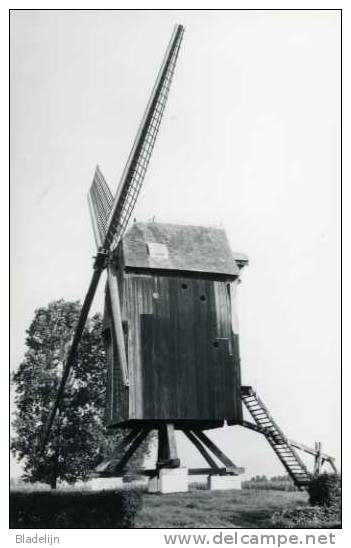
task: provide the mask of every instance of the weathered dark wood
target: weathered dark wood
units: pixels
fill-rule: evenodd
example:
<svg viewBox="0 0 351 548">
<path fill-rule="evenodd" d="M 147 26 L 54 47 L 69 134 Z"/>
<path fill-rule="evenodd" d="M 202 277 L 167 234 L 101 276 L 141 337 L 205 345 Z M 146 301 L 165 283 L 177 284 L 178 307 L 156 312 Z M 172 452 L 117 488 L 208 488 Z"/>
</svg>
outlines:
<svg viewBox="0 0 351 548">
<path fill-rule="evenodd" d="M 244 468 L 237 467 L 234 463 L 219 450 L 216 445 L 212 442 L 200 431 L 195 432 L 183 428 L 183 432 L 194 445 L 209 464 L 211 468 L 198 468 L 189 470 L 188 474 L 217 474 L 238 475 L 244 472 Z M 139 446 L 151 430 L 150 428 L 135 428 L 116 446 L 112 456 L 98 466 L 92 476 L 109 477 L 121 476 L 128 461 Z M 155 469 L 139 469 L 136 473 L 152 477 L 162 468 L 176 468 L 180 466 L 180 461 L 177 454 L 175 439 L 175 429 L 173 424 L 169 423 L 162 423 L 158 425 L 158 455 Z M 203 444 L 210 446 L 210 450 L 227 466 L 223 467 L 219 467 L 212 457 L 206 450 Z M 121 451 L 125 448 L 127 448 L 126 452 L 121 456 Z"/>
<path fill-rule="evenodd" d="M 241 363 L 240 356 L 239 339 L 239 335 L 231 331 L 232 345 L 232 367 L 234 375 L 234 381 L 235 391 L 236 397 L 234 398 L 235 408 L 235 412 L 236 420 L 242 421 L 243 417 L 243 413 L 241 395 Z M 234 306 L 234 302 L 230 304 L 230 310 Z"/>
<path fill-rule="evenodd" d="M 123 320 L 128 321 L 129 337 L 134 343 L 129 352 L 130 393 L 130 405 L 135 411 L 130 410 L 130 418 L 149 420 L 166 420 L 174 422 L 181 420 L 231 420 L 238 423 L 242 420 L 240 392 L 235 370 L 241 368 L 233 356 L 230 310 L 225 282 L 175 277 L 152 276 L 125 274 L 125 282 Z"/>
<path fill-rule="evenodd" d="M 187 420 L 212 422 L 227 421 L 231 424 L 241 423 L 242 419 L 240 364 L 238 336 L 233 333 L 232 320 L 231 283 L 235 283 L 237 267 L 230 266 L 228 273 L 222 249 L 218 249 L 215 255 L 205 258 L 205 249 L 217 242 L 226 240 L 223 231 L 209 230 L 199 227 L 189 231 L 188 239 L 183 238 L 185 228 L 171 225 L 158 226 L 154 223 L 140 226 L 136 222 L 121 243 L 115 254 L 117 272 L 113 275 L 118 278 L 122 323 L 128 326 L 128 338 L 127 353 L 129 383 L 128 404 L 120 404 L 125 396 L 117 397 L 115 386 L 120 380 L 113 374 L 109 374 L 109 382 L 115 385 L 109 389 L 113 399 L 113 413 L 106 413 L 110 418 L 108 425 L 120 425 L 130 421 L 167 421 L 176 424 Z M 171 263 L 165 269 L 161 258 L 152 259 L 155 263 L 151 270 L 148 243 L 165 245 L 168 250 L 166 254 Z M 215 258 L 216 268 L 211 271 L 196 271 L 197 260 L 213 267 Z M 117 346 L 115 354 L 118 354 L 118 341 L 123 339 L 120 326 L 115 332 L 114 341 Z M 122 358 L 114 356 L 114 367 L 120 367 L 123 373 Z M 195 269 L 188 273 L 175 269 L 181 267 L 181 262 L 184 267 Z M 197 249 L 196 258 L 192 257 L 192 248 L 203 245 L 203 249 Z M 133 253 L 139 254 L 138 265 L 134 264 Z M 113 287 L 110 270 L 109 286 Z M 118 320 L 112 317 L 111 321 L 114 325 Z M 113 302 L 108 314 L 112 315 Z"/>
<path fill-rule="evenodd" d="M 320 451 L 316 444 L 314 449 L 294 440 L 289 439 L 289 444 L 311 455 L 315 456 L 320 452 L 321 452 L 321 456 L 323 460 L 330 462 L 333 461 L 334 463 L 335 459 L 334 458 Z"/>
<path fill-rule="evenodd" d="M 232 462 L 230 458 L 225 455 L 204 433 L 198 430 L 193 431 L 196 435 L 214 454 L 226 467 L 234 471 L 235 470 L 239 470 L 239 468 Z"/>
<path fill-rule="evenodd" d="M 238 475 L 230 470 L 227 470 L 225 467 L 209 468 L 203 467 L 205 468 L 188 468 L 188 475 Z M 155 469 L 137 469 L 134 473 L 138 475 L 149 477 L 155 476 Z M 239 468 L 242 472 L 244 472 L 244 469 Z M 127 473 L 125 477 L 128 477 L 128 473 Z"/>
<path fill-rule="evenodd" d="M 319 475 L 321 471 L 322 463 L 322 447 L 321 442 L 315 442 L 315 456 L 314 471 L 314 475 Z"/>
<path fill-rule="evenodd" d="M 188 475 L 235 475 L 235 476 L 245 472 L 244 468 L 237 467 L 234 471 L 232 468 L 226 468 L 220 467 L 222 468 L 189 468 L 188 471 Z"/>
<path fill-rule="evenodd" d="M 116 335 L 111 307 L 110 292 L 106 290 L 104 322 L 103 331 L 107 361 L 107 378 L 106 395 L 105 418 L 107 425 L 114 424 L 118 421 L 123 421 L 128 420 L 130 415 L 129 410 L 129 393 L 128 386 L 126 386 L 120 361 L 120 353 L 118 350 Z"/>
<path fill-rule="evenodd" d="M 242 398 L 248 410 L 256 422 L 257 426 L 262 429 L 262 433 L 264 433 L 268 442 L 293 480 L 296 485 L 301 488 L 305 486 L 310 481 L 311 476 L 303 462 L 290 443 L 269 413 L 268 410 L 262 401 L 251 387 L 242 387 Z"/>
<path fill-rule="evenodd" d="M 108 278 L 108 285 L 111 302 L 111 310 L 113 318 L 113 324 L 116 340 L 116 346 L 118 354 L 118 360 L 121 370 L 122 379 L 125 386 L 129 386 L 129 378 L 125 342 L 122 324 L 122 320 L 119 291 L 117 274 L 114 267 L 111 263 L 107 268 Z"/>
<path fill-rule="evenodd" d="M 157 468 L 167 467 L 171 468 L 175 468 L 180 466 L 180 461 L 177 452 L 175 436 L 174 425 L 167 423 L 159 426 L 158 433 L 158 449 Z"/>
<path fill-rule="evenodd" d="M 131 443 L 136 439 L 135 438 L 143 431 L 140 429 L 133 429 L 130 433 L 125 436 L 116 446 L 109 458 L 101 463 L 95 468 L 95 472 L 101 473 L 114 466 L 119 462 L 120 456 L 121 451 Z"/>
<path fill-rule="evenodd" d="M 224 424 L 224 420 L 211 421 L 207 420 L 175 420 L 171 422 L 173 423 L 175 430 L 192 429 L 197 428 L 203 430 L 203 431 L 213 429 L 221 428 Z M 160 424 L 165 424 L 169 421 L 162 419 L 158 420 L 142 419 L 130 419 L 117 424 L 118 428 L 122 428 L 129 429 L 138 427 L 142 428 L 146 427 L 150 429 L 155 429 L 157 430 Z M 115 426 L 109 426 L 109 430 L 115 428 Z M 240 423 L 234 423 L 237 424 L 242 424 Z"/>
<path fill-rule="evenodd" d="M 158 430 L 158 449 L 157 464 L 162 463 L 163 461 L 168 459 L 167 444 L 166 436 L 165 425 L 162 425 Z"/>
<path fill-rule="evenodd" d="M 249 421 L 243 420 L 241 423 L 242 426 L 249 429 L 262 434 L 265 435 L 265 431 L 261 428 L 255 424 Z"/>
<path fill-rule="evenodd" d="M 95 472 L 101 477 L 110 477 L 122 475 L 126 465 L 140 445 L 146 438 L 149 433 L 149 429 L 144 429 L 146 430 L 134 431 L 132 432 L 129 437 L 133 436 L 133 440 L 124 454 L 119 458 L 110 459 L 106 462 L 104 468 L 100 465 L 96 468 Z"/>
<path fill-rule="evenodd" d="M 146 430 L 141 431 L 134 439 L 130 446 L 119 462 L 115 465 L 114 469 L 117 471 L 119 470 L 123 470 L 125 466 L 135 452 L 141 444 L 146 438 L 149 433 L 149 429 L 144 429 Z"/>
<path fill-rule="evenodd" d="M 338 471 L 337 468 L 335 464 L 335 459 L 331 458 L 327 460 L 329 461 L 328 462 L 332 468 L 335 473 L 339 472 Z"/>
<path fill-rule="evenodd" d="M 168 447 L 170 460 L 171 459 L 173 460 L 178 459 L 177 447 L 176 445 L 175 432 L 174 425 L 172 424 L 167 424 L 166 427 L 166 432 Z"/>
<path fill-rule="evenodd" d="M 103 320 L 102 330 L 102 334 L 105 348 L 106 356 L 107 373 L 106 376 L 106 395 L 104 415 L 104 421 L 107 425 L 111 423 L 113 418 L 112 391 L 112 379 L 113 373 L 115 366 L 113 356 L 112 329 L 111 323 L 111 319 L 107 311 L 107 296 L 105 296 L 105 308 Z M 119 413 L 119 416 L 123 416 L 123 413 Z M 128 414 L 124 417 L 127 418 Z"/>
<path fill-rule="evenodd" d="M 214 469 L 218 469 L 219 467 L 206 450 L 205 448 L 199 440 L 195 435 L 194 433 L 188 430 L 183 430 L 184 433 L 197 449 L 207 462 L 210 466 L 210 467 Z"/>
</svg>

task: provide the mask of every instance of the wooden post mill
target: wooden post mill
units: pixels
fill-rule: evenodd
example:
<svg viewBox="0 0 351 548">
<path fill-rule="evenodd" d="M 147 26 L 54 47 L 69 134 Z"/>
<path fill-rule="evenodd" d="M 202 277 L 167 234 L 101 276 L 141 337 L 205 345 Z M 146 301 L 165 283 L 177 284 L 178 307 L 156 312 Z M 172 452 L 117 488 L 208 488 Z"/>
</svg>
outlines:
<svg viewBox="0 0 351 548">
<path fill-rule="evenodd" d="M 101 477 L 123 476 L 130 457 L 153 430 L 158 432 L 158 450 L 156 467 L 138 471 L 150 477 L 150 488 L 164 492 L 187 489 L 187 475 L 208 475 L 210 486 L 238 486 L 238 476 L 245 470 L 233 462 L 208 436 L 208 431 L 225 425 L 240 425 L 263 434 L 297 487 L 304 488 L 312 477 L 296 449 L 305 451 L 315 457 L 315 473 L 319 473 L 324 462 L 336 470 L 333 458 L 321 452 L 321 447 L 310 448 L 287 438 L 252 387 L 241 385 L 239 346 L 235 308 L 235 295 L 241 272 L 248 263 L 246 256 L 231 250 L 224 230 L 217 228 L 168 224 L 129 222 L 145 176 L 167 100 L 184 32 L 182 25 L 176 25 L 115 196 L 111 192 L 98 166 L 88 196 L 97 250 L 91 281 L 66 359 L 62 381 L 47 424 L 44 445 L 48 438 L 70 370 L 73 366 L 78 345 L 101 274 L 107 272 L 103 333 L 107 356 L 107 396 L 105 416 L 107 427 L 125 429 L 125 435 L 109 459 L 101 463 L 94 472 Z M 177 451 L 175 430 L 181 430 L 203 457 L 207 467 L 187 469 L 183 467 Z M 249 411 L 252 421 L 243 420 L 243 405 Z"/>
</svg>

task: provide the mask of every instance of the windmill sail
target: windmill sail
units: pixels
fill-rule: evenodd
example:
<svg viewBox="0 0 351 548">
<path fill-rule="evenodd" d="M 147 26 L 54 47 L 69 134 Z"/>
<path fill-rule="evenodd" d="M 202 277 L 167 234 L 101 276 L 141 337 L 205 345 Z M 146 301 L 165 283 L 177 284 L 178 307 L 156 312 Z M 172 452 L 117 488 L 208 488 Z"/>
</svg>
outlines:
<svg viewBox="0 0 351 548">
<path fill-rule="evenodd" d="M 165 58 L 160 70 L 138 132 L 119 184 L 110 216 L 108 229 L 104 243 L 104 248 L 116 247 L 125 230 L 133 210 L 144 179 L 153 149 L 167 100 L 185 27 L 177 25 L 174 30 Z"/>
<path fill-rule="evenodd" d="M 109 217 L 113 206 L 114 199 L 111 191 L 98 165 L 96 169 L 91 187 L 88 194 L 88 200 L 96 243 L 98 248 L 100 248 L 106 236 Z"/>
<path fill-rule="evenodd" d="M 101 248 L 103 242 L 106 236 L 108 220 L 113 206 L 113 196 L 106 181 L 103 176 L 99 167 L 97 166 L 91 187 L 88 194 L 88 200 L 91 216 L 94 234 L 97 247 Z M 118 359 L 121 369 L 123 382 L 125 386 L 129 386 L 129 381 L 124 337 L 123 333 L 119 291 L 118 284 L 114 282 L 115 271 L 112 264 L 107 265 L 107 291 L 112 305 L 111 307 L 113 316 L 115 333 L 117 344 Z"/>
<path fill-rule="evenodd" d="M 134 207 L 145 176 L 166 103 L 184 30 L 181 25 L 176 25 L 138 132 L 121 178 L 114 201 L 107 220 L 108 209 L 111 202 L 108 187 L 99 169 L 96 170 L 92 188 L 90 192 L 90 202 L 95 236 L 99 249 L 94 265 L 94 272 L 77 323 L 70 348 L 67 355 L 63 374 L 56 399 L 49 415 L 42 441 L 42 446 L 44 450 L 61 400 L 70 371 L 74 363 L 78 346 L 102 272 L 106 266 L 108 254 L 116 247 L 126 228 Z"/>
</svg>

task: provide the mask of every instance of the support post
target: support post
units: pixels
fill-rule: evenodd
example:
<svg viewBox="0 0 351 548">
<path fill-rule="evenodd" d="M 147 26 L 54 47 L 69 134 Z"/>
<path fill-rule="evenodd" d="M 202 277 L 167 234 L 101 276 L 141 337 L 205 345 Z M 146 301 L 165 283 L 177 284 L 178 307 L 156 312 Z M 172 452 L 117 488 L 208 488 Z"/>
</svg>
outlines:
<svg viewBox="0 0 351 548">
<path fill-rule="evenodd" d="M 188 488 L 188 470 L 184 467 L 180 467 L 180 461 L 177 454 L 174 423 L 162 423 L 158 428 L 158 454 L 156 468 L 156 473 L 149 479 L 149 492 L 171 493 L 176 492 L 187 492 Z"/>
<path fill-rule="evenodd" d="M 316 451 L 314 469 L 314 476 L 316 476 L 320 475 L 321 471 L 322 463 L 322 446 L 321 442 L 315 442 L 315 449 Z"/>
<path fill-rule="evenodd" d="M 175 436 L 175 432 L 174 425 L 170 423 L 160 425 L 158 429 L 158 448 L 157 469 L 164 468 L 176 468 L 180 466 L 180 461 L 178 457 Z"/>
<path fill-rule="evenodd" d="M 158 434 L 158 450 L 156 467 L 153 471 L 140 469 L 136 472 L 140 475 L 150 476 L 149 490 L 159 492 L 187 491 L 187 476 L 194 474 L 221 476 L 237 476 L 244 472 L 244 468 L 237 467 L 204 433 L 200 428 L 196 429 L 193 421 L 191 428 L 183 427 L 182 431 L 197 449 L 211 468 L 201 468 L 188 470 L 185 466 L 182 467 L 177 452 L 175 432 L 175 427 L 174 423 L 157 423 L 149 423 L 147 427 L 135 426 L 116 446 L 111 456 L 97 467 L 93 476 L 106 477 L 115 477 L 122 476 L 125 471 L 125 466 L 134 453 L 147 436 L 152 428 L 157 428 Z M 214 455 L 225 467 L 220 466 L 214 459 Z"/>
</svg>

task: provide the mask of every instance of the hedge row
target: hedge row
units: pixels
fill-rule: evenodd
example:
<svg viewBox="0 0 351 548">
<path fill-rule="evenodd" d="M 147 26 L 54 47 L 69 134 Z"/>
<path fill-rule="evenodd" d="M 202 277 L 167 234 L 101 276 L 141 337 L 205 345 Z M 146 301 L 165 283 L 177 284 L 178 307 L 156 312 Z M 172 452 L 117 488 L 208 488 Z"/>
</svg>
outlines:
<svg viewBox="0 0 351 548">
<path fill-rule="evenodd" d="M 330 506 L 341 505 L 341 477 L 337 474 L 322 474 L 312 479 L 308 487 L 309 498 L 311 505 Z"/>
<path fill-rule="evenodd" d="M 341 528 L 341 477 L 337 474 L 323 474 L 312 479 L 308 487 L 309 499 L 310 506 L 284 510 L 276 512 L 271 518 L 272 526 L 276 528 Z"/>
<path fill-rule="evenodd" d="M 288 491 L 296 491 L 297 489 L 293 483 L 289 480 L 285 481 L 268 481 L 263 480 L 261 481 L 242 481 L 242 489 L 251 490 L 267 490 Z"/>
<path fill-rule="evenodd" d="M 306 506 L 292 509 L 287 509 L 274 513 L 271 519 L 272 527 L 277 528 L 340 528 L 340 512 L 332 513 L 328 507 L 314 506 Z"/>
<path fill-rule="evenodd" d="M 43 528 L 63 528 L 67 529 L 92 528 L 100 529 L 105 528 L 115 529 L 126 528 L 133 528 L 136 514 L 141 507 L 142 501 L 141 491 L 136 490 L 120 491 L 112 490 L 102 491 L 34 491 L 30 492 L 20 491 L 11 491 L 10 496 L 10 528 L 30 528 L 34 529 Z"/>
</svg>

